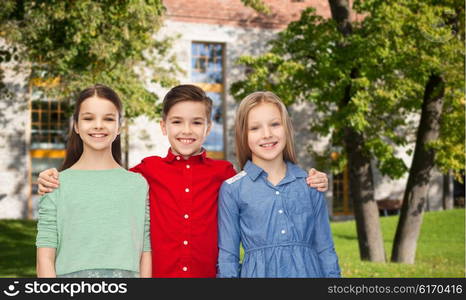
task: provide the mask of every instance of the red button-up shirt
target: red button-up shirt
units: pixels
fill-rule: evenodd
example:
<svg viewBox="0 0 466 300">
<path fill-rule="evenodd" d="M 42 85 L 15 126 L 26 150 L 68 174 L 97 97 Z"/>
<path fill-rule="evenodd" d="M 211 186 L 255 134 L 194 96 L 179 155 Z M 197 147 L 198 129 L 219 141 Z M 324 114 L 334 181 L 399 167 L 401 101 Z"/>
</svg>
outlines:
<svg viewBox="0 0 466 300">
<path fill-rule="evenodd" d="M 223 181 L 237 174 L 231 163 L 223 160 L 214 160 L 206 157 L 205 151 L 201 154 L 191 157 L 187 160 L 175 155 L 169 150 L 167 156 L 163 158 L 156 156 L 148 157 L 130 170 L 142 174 L 148 182 L 150 187 L 150 222 L 152 257 L 152 277 L 215 277 L 218 253 L 217 236 L 217 200 L 220 187 Z"/>
</svg>

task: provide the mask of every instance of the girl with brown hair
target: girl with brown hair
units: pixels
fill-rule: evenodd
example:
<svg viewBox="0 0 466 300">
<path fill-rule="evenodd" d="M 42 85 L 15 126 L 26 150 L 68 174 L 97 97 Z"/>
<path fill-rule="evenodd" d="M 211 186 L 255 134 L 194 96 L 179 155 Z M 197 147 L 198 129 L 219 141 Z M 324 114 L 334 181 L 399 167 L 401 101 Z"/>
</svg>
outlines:
<svg viewBox="0 0 466 300">
<path fill-rule="evenodd" d="M 60 187 L 42 197 L 39 202 L 38 232 L 36 240 L 37 252 L 37 277 L 151 277 L 151 251 L 149 237 L 149 218 L 147 198 L 148 187 L 146 181 L 141 175 L 128 171 L 121 167 L 121 158 L 120 133 L 122 118 L 122 104 L 117 94 L 110 88 L 103 85 L 95 85 L 82 91 L 77 98 L 67 145 L 66 157 L 59 173 Z"/>
</svg>

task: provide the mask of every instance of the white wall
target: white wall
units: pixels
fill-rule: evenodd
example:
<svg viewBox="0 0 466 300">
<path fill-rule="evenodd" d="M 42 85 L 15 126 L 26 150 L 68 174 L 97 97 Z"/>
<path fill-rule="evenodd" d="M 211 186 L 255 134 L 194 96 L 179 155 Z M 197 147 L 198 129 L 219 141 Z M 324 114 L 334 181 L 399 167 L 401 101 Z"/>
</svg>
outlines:
<svg viewBox="0 0 466 300">
<path fill-rule="evenodd" d="M 27 216 L 27 201 L 29 193 L 28 168 L 29 168 L 29 152 L 28 145 L 30 114 L 27 107 L 26 88 L 26 73 L 22 70 L 15 70 L 16 63 L 2 63 L 0 67 L 5 73 L 3 81 L 8 89 L 8 95 L 0 95 L 0 219 L 5 218 L 23 218 Z M 0 40 L 0 46 L 4 45 L 4 41 Z"/>
</svg>

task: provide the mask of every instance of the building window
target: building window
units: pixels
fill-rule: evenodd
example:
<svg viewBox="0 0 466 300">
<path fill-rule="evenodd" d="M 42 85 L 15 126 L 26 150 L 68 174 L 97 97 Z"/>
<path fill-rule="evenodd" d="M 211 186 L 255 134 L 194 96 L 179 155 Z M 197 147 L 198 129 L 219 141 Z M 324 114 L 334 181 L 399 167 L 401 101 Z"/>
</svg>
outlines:
<svg viewBox="0 0 466 300">
<path fill-rule="evenodd" d="M 32 100 L 30 105 L 31 119 L 31 145 L 30 149 L 31 165 L 31 188 L 32 194 L 29 200 L 30 214 L 33 218 L 37 218 L 37 205 L 39 197 L 37 183 L 38 174 L 42 171 L 54 167 L 58 169 L 61 165 L 65 156 L 65 149 L 67 136 L 69 128 L 69 120 L 68 115 L 69 106 L 67 102 L 50 99 Z"/>
<path fill-rule="evenodd" d="M 342 173 L 337 174 L 333 174 L 333 187 L 332 185 L 333 191 L 333 215 L 337 216 L 340 215 L 353 215 L 353 205 L 351 200 L 350 202 L 349 191 L 349 180 L 348 167 L 346 166 Z"/>
<path fill-rule="evenodd" d="M 31 102 L 31 149 L 64 149 L 65 147 L 66 137 L 69 125 L 69 120 L 65 116 L 66 106 L 60 101 L 49 100 L 45 101 L 41 100 L 36 100 Z"/>
<path fill-rule="evenodd" d="M 207 151 L 208 156 L 217 159 L 225 159 L 224 134 L 224 70 L 224 45 L 219 43 L 215 43 L 193 42 L 191 49 L 191 81 L 196 85 L 202 88 L 213 101 L 212 113 L 211 117 L 212 123 L 212 129 L 204 144 Z"/>
<path fill-rule="evenodd" d="M 223 44 L 208 43 L 204 43 L 192 42 L 192 68 L 191 77 L 193 82 L 198 83 L 219 84 L 223 84 Z"/>
</svg>

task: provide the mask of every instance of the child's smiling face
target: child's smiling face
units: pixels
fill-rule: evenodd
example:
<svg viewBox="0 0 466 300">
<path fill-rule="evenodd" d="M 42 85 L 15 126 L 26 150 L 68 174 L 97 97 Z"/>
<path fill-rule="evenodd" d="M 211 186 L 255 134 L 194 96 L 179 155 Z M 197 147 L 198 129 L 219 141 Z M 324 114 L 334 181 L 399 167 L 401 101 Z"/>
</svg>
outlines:
<svg viewBox="0 0 466 300">
<path fill-rule="evenodd" d="M 262 103 L 250 110 L 247 119 L 247 123 L 248 145 L 252 154 L 252 161 L 257 164 L 268 161 L 283 160 L 283 152 L 286 145 L 286 136 L 280 111 L 276 105 L 272 103 Z"/>
<path fill-rule="evenodd" d="M 81 138 L 83 142 L 83 146 L 97 151 L 111 148 L 112 143 L 120 132 L 119 119 L 118 111 L 115 105 L 109 100 L 94 96 L 89 98 L 88 98 L 81 103 L 77 124 L 74 125 L 74 129 Z"/>
<path fill-rule="evenodd" d="M 206 107 L 204 103 L 195 101 L 183 101 L 177 103 L 171 107 L 165 119 L 160 122 L 161 127 L 163 134 L 167 136 L 173 153 L 176 155 L 181 155 L 186 159 L 193 155 L 199 154 L 203 144 L 211 128 L 210 118 L 206 114 Z"/>
</svg>

